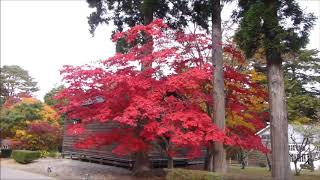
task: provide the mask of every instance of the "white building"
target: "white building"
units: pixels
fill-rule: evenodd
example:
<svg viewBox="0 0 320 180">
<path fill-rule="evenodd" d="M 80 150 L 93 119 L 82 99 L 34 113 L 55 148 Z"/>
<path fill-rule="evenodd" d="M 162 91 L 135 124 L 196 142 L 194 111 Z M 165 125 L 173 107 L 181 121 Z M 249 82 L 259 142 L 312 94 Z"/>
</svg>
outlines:
<svg viewBox="0 0 320 180">
<path fill-rule="evenodd" d="M 306 162 L 309 158 L 308 157 L 310 153 L 310 150 L 314 150 L 312 152 L 313 157 L 316 157 L 314 163 L 315 169 L 316 169 L 320 170 L 320 148 L 319 144 L 316 146 L 311 143 L 308 145 L 303 145 L 301 144 L 305 144 L 303 135 L 299 132 L 296 129 L 297 126 L 291 125 L 289 123 L 288 128 L 288 141 L 290 160 L 290 166 L 293 171 L 295 169 L 293 160 L 294 161 L 299 153 L 300 148 L 302 157 L 298 160 L 297 167 L 300 168 L 300 165 L 306 164 Z M 271 142 L 270 125 L 267 125 L 266 127 L 258 132 L 257 133 L 261 138 L 263 143 L 271 149 Z M 320 142 L 320 132 L 318 132 L 313 138 L 313 142 Z M 307 130 L 308 126 L 301 126 Z M 300 146 L 304 146 L 303 150 Z"/>
</svg>

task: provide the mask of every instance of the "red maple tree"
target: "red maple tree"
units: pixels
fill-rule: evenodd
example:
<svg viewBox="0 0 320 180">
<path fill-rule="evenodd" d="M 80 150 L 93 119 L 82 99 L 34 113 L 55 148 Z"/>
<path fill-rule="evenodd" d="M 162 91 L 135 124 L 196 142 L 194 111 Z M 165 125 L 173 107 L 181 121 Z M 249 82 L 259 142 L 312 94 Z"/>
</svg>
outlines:
<svg viewBox="0 0 320 180">
<path fill-rule="evenodd" d="M 159 18 L 147 26 L 138 25 L 125 32 L 118 33 L 113 36 L 113 42 L 122 38 L 133 47 L 125 53 L 118 53 L 106 60 L 100 62 L 98 66 L 89 65 L 77 66 L 65 66 L 61 72 L 68 86 L 56 97 L 68 102 L 60 107 L 62 113 L 67 113 L 69 119 L 82 119 L 82 123 L 70 126 L 68 132 L 75 135 L 85 132 L 86 124 L 97 121 L 101 123 L 116 122 L 118 126 L 109 131 L 96 132 L 80 142 L 76 143 L 76 147 L 83 148 L 97 147 L 116 143 L 113 153 L 120 155 L 141 152 L 148 152 L 154 143 L 162 143 L 169 157 L 181 155 L 191 158 L 201 155 L 201 148 L 211 142 L 219 141 L 227 145 L 238 146 L 249 149 L 266 150 L 261 143 L 260 138 L 254 134 L 263 127 L 264 123 L 260 117 L 262 112 L 250 112 L 251 98 L 255 96 L 262 98 L 266 98 L 266 93 L 262 87 L 251 80 L 249 75 L 239 73 L 231 67 L 225 66 L 226 98 L 227 120 L 233 116 L 241 117 L 245 123 L 232 123 L 224 133 L 212 123 L 212 112 L 210 108 L 213 102 L 212 95 L 212 68 L 208 61 L 208 53 L 212 47 L 210 38 L 203 34 L 187 34 L 171 30 Z M 224 50 L 239 61 L 243 61 L 241 53 L 231 46 L 226 44 Z M 178 150 L 183 147 L 189 150 L 187 154 L 179 154 Z M 145 42 L 138 41 L 147 35 L 152 38 Z M 142 64 L 148 64 L 143 72 L 138 67 Z M 152 52 L 144 53 L 152 47 Z"/>
</svg>

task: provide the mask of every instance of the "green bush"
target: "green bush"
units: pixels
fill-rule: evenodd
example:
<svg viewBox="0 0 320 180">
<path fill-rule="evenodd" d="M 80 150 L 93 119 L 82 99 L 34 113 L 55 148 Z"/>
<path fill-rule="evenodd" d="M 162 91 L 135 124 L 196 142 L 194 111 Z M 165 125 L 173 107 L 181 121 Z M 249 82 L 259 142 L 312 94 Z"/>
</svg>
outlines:
<svg viewBox="0 0 320 180">
<path fill-rule="evenodd" d="M 170 169 L 166 177 L 166 180 L 222 180 L 224 176 L 210 172 L 197 170 L 178 169 L 172 169 L 171 171 Z"/>
<path fill-rule="evenodd" d="M 14 150 L 12 153 L 11 157 L 17 162 L 20 163 L 24 164 L 31 163 L 32 161 L 37 159 L 40 158 L 40 152 L 36 151 L 22 150 Z"/>
<path fill-rule="evenodd" d="M 9 158 L 11 156 L 12 150 L 10 149 L 1 149 L 1 158 Z"/>
<path fill-rule="evenodd" d="M 54 151 L 50 151 L 48 155 L 48 157 L 54 158 L 58 157 L 58 152 Z"/>
</svg>

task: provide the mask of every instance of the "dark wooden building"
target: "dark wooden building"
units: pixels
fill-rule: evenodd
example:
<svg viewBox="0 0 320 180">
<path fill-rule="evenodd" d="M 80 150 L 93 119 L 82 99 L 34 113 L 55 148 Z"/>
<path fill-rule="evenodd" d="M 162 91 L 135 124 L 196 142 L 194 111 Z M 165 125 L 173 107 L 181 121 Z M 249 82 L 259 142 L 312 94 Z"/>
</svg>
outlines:
<svg viewBox="0 0 320 180">
<path fill-rule="evenodd" d="M 112 153 L 113 146 L 108 146 L 97 148 L 83 149 L 79 149 L 74 147 L 74 143 L 79 141 L 87 136 L 96 132 L 107 131 L 112 129 L 112 128 L 117 126 L 116 124 L 111 122 L 109 123 L 91 123 L 87 125 L 83 134 L 75 136 L 73 135 L 68 135 L 66 132 L 66 128 L 71 124 L 81 123 L 79 120 L 75 120 L 71 121 L 69 120 L 65 122 L 64 129 L 62 151 L 62 155 L 64 158 L 68 158 L 100 163 L 105 164 L 109 164 L 123 167 L 132 168 L 134 163 L 134 159 L 131 155 L 125 156 L 118 156 Z M 164 152 L 162 152 L 160 148 L 155 147 L 150 151 L 149 156 L 150 160 L 153 167 L 167 167 L 167 158 Z M 185 158 L 173 158 L 175 166 L 185 166 L 193 164 L 203 163 L 203 157 L 196 160 L 189 160 Z"/>
<path fill-rule="evenodd" d="M 96 132 L 106 132 L 118 126 L 115 122 L 103 123 L 97 122 L 86 125 L 84 134 L 79 135 L 75 136 L 66 134 L 66 130 L 69 125 L 74 124 L 81 123 L 81 120 L 68 120 L 65 121 L 63 133 L 62 155 L 64 158 L 68 158 L 96 162 L 120 166 L 130 168 L 134 166 L 134 160 L 133 156 L 118 156 L 112 153 L 113 145 L 103 147 L 86 149 L 79 149 L 74 147 L 75 143 Z M 155 146 L 149 153 L 149 158 L 153 167 L 163 167 L 167 166 L 168 160 L 165 153 L 160 149 Z M 185 166 L 193 164 L 203 163 L 205 150 L 202 157 L 196 159 L 190 160 L 186 158 L 180 158 L 174 157 L 173 160 L 175 166 Z M 104 101 L 104 98 L 100 97 L 96 97 L 87 101 L 82 104 L 85 106 L 95 103 L 100 103 Z"/>
</svg>

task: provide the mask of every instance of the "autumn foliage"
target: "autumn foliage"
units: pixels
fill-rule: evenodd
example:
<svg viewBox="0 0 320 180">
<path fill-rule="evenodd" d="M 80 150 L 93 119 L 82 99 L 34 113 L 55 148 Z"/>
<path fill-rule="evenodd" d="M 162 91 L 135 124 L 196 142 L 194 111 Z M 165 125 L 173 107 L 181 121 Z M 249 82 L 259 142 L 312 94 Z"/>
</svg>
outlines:
<svg viewBox="0 0 320 180">
<path fill-rule="evenodd" d="M 119 125 L 110 131 L 97 132 L 76 143 L 75 147 L 82 148 L 98 147 L 115 143 L 118 145 L 113 149 L 114 154 L 123 155 L 143 151 L 149 151 L 155 143 L 165 144 L 164 148 L 169 156 L 181 156 L 178 150 L 182 147 L 188 149 L 188 153 L 184 155 L 190 158 L 200 156 L 200 149 L 210 142 L 222 142 L 226 145 L 237 146 L 248 149 L 266 150 L 261 143 L 261 139 L 254 134 L 264 126 L 264 110 L 257 107 L 265 103 L 266 93 L 263 87 L 253 81 L 250 75 L 240 73 L 231 67 L 225 65 L 226 105 L 226 113 L 228 127 L 225 132 L 218 129 L 212 122 L 212 81 L 212 67 L 209 61 L 209 54 L 212 47 L 210 38 L 203 34 L 187 34 L 171 30 L 159 19 L 146 26 L 140 25 L 134 27 L 125 32 L 114 34 L 113 41 L 123 39 L 133 47 L 126 53 L 118 53 L 97 65 L 65 66 L 61 72 L 68 86 L 56 97 L 64 102 L 60 107 L 62 113 L 67 113 L 69 119 L 82 119 L 82 123 L 68 126 L 68 134 L 78 135 L 86 131 L 86 125 L 93 122 L 107 123 L 114 122 Z M 243 61 L 241 53 L 227 44 L 224 49 L 227 56 Z M 146 67 L 143 71 L 139 68 L 142 63 Z M 144 53 L 151 49 L 151 53 Z M 152 37 L 146 40 L 145 36 Z"/>
<path fill-rule="evenodd" d="M 18 96 L 13 98 L 9 98 L 1 110 L 1 117 L 2 137 L 7 138 L 12 140 L 12 148 L 18 149 L 37 150 L 43 150 L 47 151 L 52 150 L 57 150 L 61 143 L 61 127 L 59 123 L 59 115 L 54 109 L 38 100 L 30 96 Z"/>
<path fill-rule="evenodd" d="M 57 150 L 61 142 L 61 130 L 59 125 L 57 124 L 51 124 L 45 121 L 35 121 L 28 124 L 27 130 L 17 130 L 15 135 L 14 138 L 17 142 L 16 147 L 20 149 L 37 150 L 49 151 L 52 150 Z"/>
</svg>

